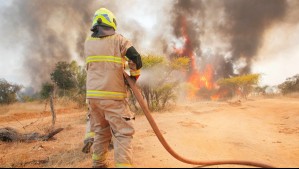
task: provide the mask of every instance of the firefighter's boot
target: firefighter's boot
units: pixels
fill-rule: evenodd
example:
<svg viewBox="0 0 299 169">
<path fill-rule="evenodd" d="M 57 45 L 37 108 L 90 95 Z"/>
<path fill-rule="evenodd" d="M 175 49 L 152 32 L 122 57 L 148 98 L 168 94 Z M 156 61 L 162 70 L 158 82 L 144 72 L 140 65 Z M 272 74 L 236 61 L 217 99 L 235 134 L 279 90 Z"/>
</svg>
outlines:
<svg viewBox="0 0 299 169">
<path fill-rule="evenodd" d="M 82 152 L 87 154 L 91 152 L 90 151 L 94 141 L 94 138 L 88 138 L 84 140 L 84 145 L 82 149 Z"/>
</svg>

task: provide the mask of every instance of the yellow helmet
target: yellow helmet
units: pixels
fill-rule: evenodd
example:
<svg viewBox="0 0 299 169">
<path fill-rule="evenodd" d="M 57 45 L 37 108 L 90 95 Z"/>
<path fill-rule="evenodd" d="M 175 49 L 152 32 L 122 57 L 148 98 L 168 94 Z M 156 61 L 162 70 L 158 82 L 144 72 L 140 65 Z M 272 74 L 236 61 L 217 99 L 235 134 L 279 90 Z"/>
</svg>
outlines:
<svg viewBox="0 0 299 169">
<path fill-rule="evenodd" d="M 105 8 L 101 8 L 97 10 L 94 15 L 93 20 L 92 27 L 96 26 L 97 25 L 102 25 L 110 27 L 112 27 L 115 31 L 117 27 L 116 19 L 113 13 L 107 9 Z"/>
</svg>

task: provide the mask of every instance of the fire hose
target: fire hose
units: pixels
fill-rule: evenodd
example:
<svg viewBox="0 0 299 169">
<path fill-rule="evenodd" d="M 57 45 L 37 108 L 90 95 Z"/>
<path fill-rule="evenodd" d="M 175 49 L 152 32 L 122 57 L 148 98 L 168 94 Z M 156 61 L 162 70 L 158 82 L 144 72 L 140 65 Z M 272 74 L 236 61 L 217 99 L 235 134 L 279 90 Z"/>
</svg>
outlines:
<svg viewBox="0 0 299 169">
<path fill-rule="evenodd" d="M 248 161 L 229 160 L 221 161 L 198 161 L 187 159 L 181 156 L 173 150 L 167 142 L 162 134 L 159 129 L 148 108 L 147 104 L 144 102 L 143 97 L 138 89 L 134 80 L 125 72 L 124 71 L 124 76 L 126 80 L 133 92 L 140 106 L 143 111 L 153 130 L 160 142 L 167 151 L 175 158 L 180 161 L 184 163 L 195 165 L 205 166 L 222 165 L 229 165 L 227 164 L 234 165 L 241 165 L 257 167 L 266 168 L 275 168 L 271 166 L 266 164 L 256 162 Z"/>
</svg>

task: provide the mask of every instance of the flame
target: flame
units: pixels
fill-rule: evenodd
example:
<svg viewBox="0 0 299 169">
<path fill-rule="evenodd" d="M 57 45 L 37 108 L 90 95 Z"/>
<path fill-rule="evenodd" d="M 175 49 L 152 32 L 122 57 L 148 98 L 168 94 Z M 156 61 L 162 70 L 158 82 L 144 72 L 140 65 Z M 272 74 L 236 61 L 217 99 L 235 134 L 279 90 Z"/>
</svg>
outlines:
<svg viewBox="0 0 299 169">
<path fill-rule="evenodd" d="M 182 48 L 178 48 L 174 47 L 174 51 L 177 55 L 185 57 L 189 57 L 191 61 L 191 66 L 192 70 L 196 68 L 195 59 L 194 46 L 193 48 L 192 42 L 188 33 L 187 28 L 187 22 L 185 17 L 182 17 L 180 21 L 181 21 L 180 24 L 181 28 L 180 31 L 182 40 L 183 38 L 183 43 L 184 43 Z"/>
<path fill-rule="evenodd" d="M 220 94 L 216 94 L 216 95 L 211 96 L 211 100 L 215 101 L 220 100 L 218 99 L 222 96 Z"/>
<path fill-rule="evenodd" d="M 195 71 L 190 75 L 188 82 L 192 84 L 193 86 L 197 86 L 199 89 L 203 87 L 204 87 L 210 90 L 214 88 L 213 77 L 213 69 L 211 65 L 207 65 L 204 71 L 203 72 Z"/>
<path fill-rule="evenodd" d="M 183 41 L 183 45 L 181 48 L 173 47 L 174 53 L 175 53 L 180 56 L 189 57 L 191 61 L 190 66 L 190 70 L 188 78 L 188 83 L 191 84 L 191 88 L 190 86 L 187 93 L 189 99 L 194 99 L 198 97 L 197 95 L 200 90 L 204 88 L 210 91 L 214 90 L 216 86 L 216 84 L 213 77 L 214 69 L 212 65 L 208 64 L 207 64 L 202 71 L 198 70 L 196 63 L 194 48 L 189 34 L 187 28 L 187 22 L 185 17 L 182 17 L 178 26 L 182 27 L 181 28 L 180 31 L 180 35 Z M 213 99 L 217 100 L 221 97 L 220 93 L 219 96 L 215 95 L 211 96 L 212 101 Z"/>
<path fill-rule="evenodd" d="M 218 100 L 226 95 L 227 95 L 228 91 L 226 90 L 219 90 L 218 92 L 210 97 L 212 99 L 210 100 L 217 101 L 218 101 Z"/>
<path fill-rule="evenodd" d="M 212 65 L 208 65 L 210 64 L 206 65 L 205 69 L 201 72 L 197 70 L 193 71 L 191 75 L 189 76 L 188 81 L 192 86 L 192 87 L 197 90 L 191 90 L 188 93 L 189 98 L 195 98 L 196 96 L 196 94 L 200 89 L 205 88 L 209 90 L 211 90 L 215 88 L 215 84 L 213 81 L 213 70 Z"/>
</svg>

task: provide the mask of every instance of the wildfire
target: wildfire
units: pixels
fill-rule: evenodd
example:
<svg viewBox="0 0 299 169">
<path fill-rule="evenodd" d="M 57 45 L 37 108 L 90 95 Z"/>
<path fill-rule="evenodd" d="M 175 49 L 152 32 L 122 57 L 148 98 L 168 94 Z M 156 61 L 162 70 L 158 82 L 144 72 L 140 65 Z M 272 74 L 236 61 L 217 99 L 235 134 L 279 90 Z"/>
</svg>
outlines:
<svg viewBox="0 0 299 169">
<path fill-rule="evenodd" d="M 204 71 L 203 72 L 195 71 L 191 74 L 188 81 L 193 85 L 198 87 L 199 88 L 205 87 L 206 88 L 210 90 L 214 88 L 213 77 L 213 69 L 211 65 L 206 65 L 206 67 Z"/>
<path fill-rule="evenodd" d="M 227 95 L 228 91 L 226 90 L 218 90 L 218 92 L 210 97 L 212 99 L 210 100 L 216 101 L 223 97 L 223 96 Z"/>
<path fill-rule="evenodd" d="M 188 93 L 189 98 L 193 98 L 192 99 L 196 98 L 196 96 L 197 92 L 203 88 L 207 89 L 208 90 L 212 90 L 215 88 L 215 84 L 213 81 L 213 70 L 212 65 L 206 65 L 205 69 L 201 72 L 195 69 L 189 77 L 187 82 L 191 84 L 193 89 L 197 89 L 195 90 L 190 90 Z"/>
<path fill-rule="evenodd" d="M 204 88 L 211 91 L 215 88 L 215 83 L 213 77 L 213 72 L 214 70 L 211 64 L 206 65 L 203 71 L 198 70 L 196 63 L 194 49 L 194 47 L 191 40 L 187 30 L 187 25 L 186 18 L 182 17 L 180 22 L 181 26 L 180 30 L 181 34 L 181 39 L 182 37 L 184 45 L 180 48 L 174 47 L 174 51 L 177 55 L 182 56 L 189 57 L 191 61 L 190 68 L 191 66 L 190 73 L 188 78 L 188 82 L 191 86 L 188 92 L 188 96 L 190 99 L 194 99 L 198 97 L 197 95 L 198 91 L 199 91 Z"/>
</svg>

